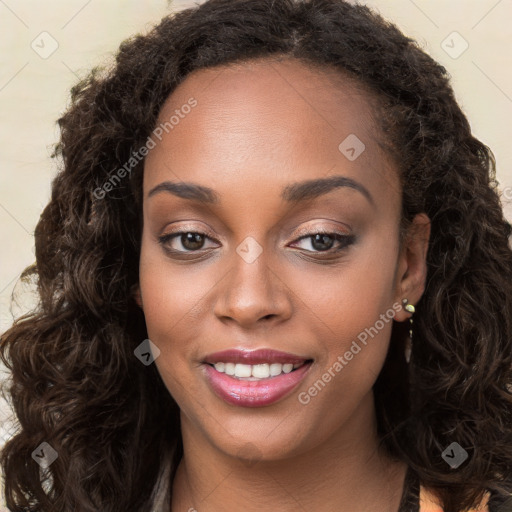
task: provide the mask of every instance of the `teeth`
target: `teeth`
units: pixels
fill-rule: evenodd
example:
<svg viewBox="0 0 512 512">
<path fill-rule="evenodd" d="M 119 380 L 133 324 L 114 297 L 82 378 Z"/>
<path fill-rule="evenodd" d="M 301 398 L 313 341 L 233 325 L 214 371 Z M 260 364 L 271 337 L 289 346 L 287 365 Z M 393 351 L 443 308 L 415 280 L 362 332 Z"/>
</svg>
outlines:
<svg viewBox="0 0 512 512">
<path fill-rule="evenodd" d="M 225 363 L 224 368 L 225 366 L 225 370 L 224 370 L 227 375 L 234 375 L 235 373 L 235 364 L 233 363 Z"/>
<path fill-rule="evenodd" d="M 279 375 L 282 371 L 282 366 L 284 365 L 277 363 L 272 363 L 274 364 L 270 364 L 269 371 L 270 369 L 270 374 L 271 376 L 275 376 Z"/>
<path fill-rule="evenodd" d="M 236 364 L 235 367 L 235 376 L 238 377 L 250 377 L 251 375 L 251 365 L 241 364 Z"/>
<path fill-rule="evenodd" d="M 268 364 L 258 364 L 252 366 L 252 376 L 258 378 L 268 378 L 270 375 L 270 365 Z"/>
<path fill-rule="evenodd" d="M 304 363 L 299 363 L 293 364 L 289 363 L 285 364 L 275 363 L 267 363 L 252 365 L 237 363 L 229 363 L 219 362 L 214 364 L 215 369 L 220 372 L 232 376 L 243 379 L 252 380 L 256 380 L 263 379 L 280 375 L 282 373 L 288 374 L 294 369 L 300 367 Z"/>
<path fill-rule="evenodd" d="M 284 364 L 283 367 L 283 372 L 285 373 L 289 373 L 291 372 L 293 368 L 293 364 Z"/>
</svg>

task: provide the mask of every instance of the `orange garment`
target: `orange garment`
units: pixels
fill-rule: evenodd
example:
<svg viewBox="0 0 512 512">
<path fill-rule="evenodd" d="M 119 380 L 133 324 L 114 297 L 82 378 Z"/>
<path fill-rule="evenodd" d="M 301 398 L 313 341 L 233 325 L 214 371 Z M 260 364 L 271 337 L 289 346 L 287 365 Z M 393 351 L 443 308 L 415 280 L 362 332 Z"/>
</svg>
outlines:
<svg viewBox="0 0 512 512">
<path fill-rule="evenodd" d="M 443 512 L 443 509 L 440 507 L 439 502 L 432 493 L 427 490 L 422 486 L 420 486 L 420 512 Z M 489 498 L 489 493 L 487 493 L 482 501 L 478 507 L 470 510 L 470 512 L 489 512 L 488 505 L 487 505 Z"/>
</svg>

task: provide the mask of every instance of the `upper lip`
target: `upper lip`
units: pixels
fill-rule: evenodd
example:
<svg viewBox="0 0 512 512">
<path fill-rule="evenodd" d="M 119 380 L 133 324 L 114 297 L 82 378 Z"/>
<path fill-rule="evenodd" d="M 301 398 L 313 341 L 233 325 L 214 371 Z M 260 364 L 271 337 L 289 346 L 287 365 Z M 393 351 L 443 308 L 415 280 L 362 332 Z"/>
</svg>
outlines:
<svg viewBox="0 0 512 512">
<path fill-rule="evenodd" d="M 295 354 L 287 353 L 270 349 L 259 349 L 250 351 L 241 349 L 230 349 L 213 353 L 206 356 L 204 363 L 213 364 L 220 362 L 225 362 L 247 364 L 252 365 L 265 363 L 298 364 L 303 363 L 312 358 L 303 357 Z"/>
</svg>

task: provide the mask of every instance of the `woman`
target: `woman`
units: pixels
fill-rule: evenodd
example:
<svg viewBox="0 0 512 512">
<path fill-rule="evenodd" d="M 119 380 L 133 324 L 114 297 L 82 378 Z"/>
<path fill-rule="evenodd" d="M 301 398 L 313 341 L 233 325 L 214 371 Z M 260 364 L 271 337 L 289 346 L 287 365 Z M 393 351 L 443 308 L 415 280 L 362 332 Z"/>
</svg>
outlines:
<svg viewBox="0 0 512 512">
<path fill-rule="evenodd" d="M 36 266 L 25 273 L 39 278 L 40 310 L 21 319 L 2 337 L 1 357 L 12 372 L 11 397 L 22 428 L 2 450 L 7 504 L 11 510 L 143 511 L 298 510 L 360 512 L 503 510 L 512 494 L 512 252 L 508 243 L 512 231 L 501 210 L 491 150 L 471 135 L 469 124 L 456 102 L 445 70 L 397 29 L 366 8 L 338 0 L 212 0 L 166 18 L 148 34 L 123 42 L 112 70 L 96 71 L 72 89 L 72 104 L 59 121 L 62 134 L 55 153 L 64 162 L 36 231 Z"/>
</svg>

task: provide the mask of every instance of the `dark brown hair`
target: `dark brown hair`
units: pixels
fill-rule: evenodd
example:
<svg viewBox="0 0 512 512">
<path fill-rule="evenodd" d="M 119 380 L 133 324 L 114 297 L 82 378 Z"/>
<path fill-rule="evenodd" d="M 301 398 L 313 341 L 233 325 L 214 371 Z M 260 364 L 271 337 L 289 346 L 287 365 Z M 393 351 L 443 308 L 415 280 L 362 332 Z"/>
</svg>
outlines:
<svg viewBox="0 0 512 512">
<path fill-rule="evenodd" d="M 131 293 L 137 283 L 141 235 L 141 196 L 143 159 L 101 199 L 94 195 L 145 143 L 168 96 L 194 70 L 262 58 L 284 56 L 350 76 L 379 98 L 376 116 L 402 182 L 402 227 L 421 211 L 432 219 L 426 288 L 414 314 L 414 345 L 409 367 L 403 361 L 404 324 L 394 324 L 388 358 L 374 387 L 379 431 L 384 447 L 416 471 L 423 485 L 440 495 L 445 512 L 460 512 L 478 503 L 487 489 L 505 497 L 512 492 L 512 253 L 509 243 L 512 228 L 504 218 L 495 177 L 495 163 L 491 150 L 471 134 L 469 123 L 455 100 L 446 70 L 395 27 L 365 7 L 338 0 L 209 0 L 198 6 L 165 17 L 151 32 L 123 41 L 111 70 L 95 69 L 71 90 L 71 105 L 59 120 L 61 137 L 54 154 L 63 165 L 52 184 L 52 195 L 35 230 L 36 264 L 25 271 L 24 277 L 35 277 L 41 302 L 37 310 L 18 319 L 1 338 L 0 357 L 12 373 L 8 391 L 19 423 L 19 431 L 6 443 L 1 455 L 7 505 L 11 511 L 151 511 L 151 492 L 167 456 L 172 458 L 173 472 L 182 454 L 178 408 L 163 383 L 154 364 L 146 367 L 134 356 L 134 350 L 147 336 L 144 318 Z M 59 456 L 42 474 L 30 455 L 41 442 L 48 442 Z M 452 470 L 440 455 L 455 440 L 470 456 L 458 469 Z"/>
</svg>

